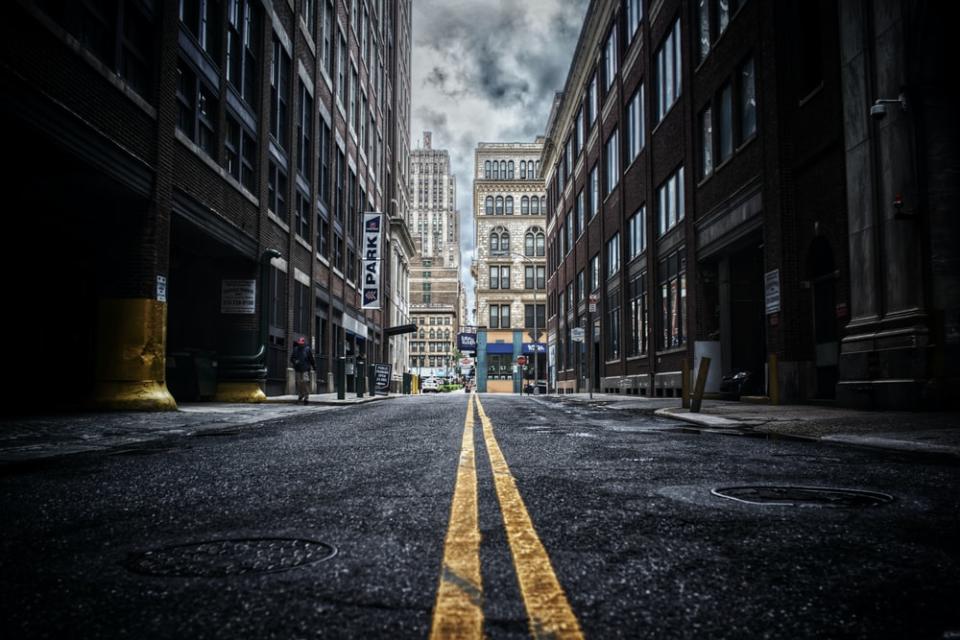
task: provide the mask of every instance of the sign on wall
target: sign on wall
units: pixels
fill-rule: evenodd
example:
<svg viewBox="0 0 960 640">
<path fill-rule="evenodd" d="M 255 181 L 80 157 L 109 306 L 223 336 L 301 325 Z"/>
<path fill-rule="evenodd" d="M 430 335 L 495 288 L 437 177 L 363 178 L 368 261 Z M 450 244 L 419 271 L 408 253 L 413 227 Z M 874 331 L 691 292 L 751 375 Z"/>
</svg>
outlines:
<svg viewBox="0 0 960 640">
<path fill-rule="evenodd" d="M 468 353 L 475 353 L 477 349 L 477 338 L 476 333 L 468 333 L 464 332 L 458 334 L 458 348 L 461 352 Z"/>
<path fill-rule="evenodd" d="M 383 217 L 381 213 L 370 212 L 364 213 L 363 230 L 362 277 L 362 309 L 381 309 L 380 284 L 380 267 L 381 263 L 382 223 Z"/>
<path fill-rule="evenodd" d="M 254 314 L 256 299 L 256 281 L 251 279 L 223 279 L 221 287 L 221 314 Z"/>
<path fill-rule="evenodd" d="M 779 269 L 765 273 L 765 298 L 766 314 L 768 315 L 780 312 L 780 294 Z"/>
</svg>

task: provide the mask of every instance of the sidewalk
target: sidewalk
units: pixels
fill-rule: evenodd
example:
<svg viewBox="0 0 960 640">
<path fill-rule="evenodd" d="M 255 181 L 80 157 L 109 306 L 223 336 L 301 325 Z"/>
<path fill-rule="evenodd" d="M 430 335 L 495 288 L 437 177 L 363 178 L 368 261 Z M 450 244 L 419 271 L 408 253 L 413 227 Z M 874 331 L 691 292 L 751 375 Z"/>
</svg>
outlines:
<svg viewBox="0 0 960 640">
<path fill-rule="evenodd" d="M 4 418 L 0 421 L 0 465 L 23 462 L 92 451 L 115 450 L 119 452 L 153 443 L 162 446 L 162 441 L 171 437 L 214 435 L 244 426 L 301 415 L 305 412 L 322 412 L 337 408 L 382 400 L 396 396 L 366 396 L 360 400 L 354 393 L 338 401 L 335 394 L 311 394 L 309 406 L 297 404 L 296 395 L 272 397 L 262 404 L 236 403 L 181 403 L 177 411 L 163 412 L 102 412 Z"/>
<path fill-rule="evenodd" d="M 592 402 L 587 394 L 571 394 L 552 397 L 563 401 L 581 403 L 610 410 L 631 410 L 652 411 L 657 415 L 684 421 L 702 430 L 718 433 L 775 435 L 782 437 L 940 455 L 960 459 L 960 412 L 877 412 L 811 405 L 779 405 L 757 404 L 729 401 L 704 400 L 699 414 L 680 407 L 680 398 L 655 398 L 595 393 Z"/>
</svg>

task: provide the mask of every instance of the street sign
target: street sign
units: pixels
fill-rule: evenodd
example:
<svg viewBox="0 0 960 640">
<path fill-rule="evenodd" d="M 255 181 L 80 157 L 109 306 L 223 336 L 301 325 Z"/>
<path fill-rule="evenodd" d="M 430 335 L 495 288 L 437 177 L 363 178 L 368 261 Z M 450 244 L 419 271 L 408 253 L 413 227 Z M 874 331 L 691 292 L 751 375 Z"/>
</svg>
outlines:
<svg viewBox="0 0 960 640">
<path fill-rule="evenodd" d="M 389 395 L 390 383 L 392 375 L 392 364 L 377 363 L 374 368 L 375 372 L 375 386 L 374 393 L 377 395 Z"/>
<path fill-rule="evenodd" d="M 517 357 L 517 364 L 521 366 L 527 365 L 526 364 L 527 360 L 526 356 L 521 355 Z"/>
<path fill-rule="evenodd" d="M 528 334 L 533 342 L 538 342 L 541 335 L 542 335 L 543 331 L 538 329 L 536 332 L 532 330 L 528 331 Z"/>
<path fill-rule="evenodd" d="M 571 340 L 575 342 L 584 342 L 585 338 L 585 330 L 580 327 L 576 327 L 571 329 Z"/>
</svg>

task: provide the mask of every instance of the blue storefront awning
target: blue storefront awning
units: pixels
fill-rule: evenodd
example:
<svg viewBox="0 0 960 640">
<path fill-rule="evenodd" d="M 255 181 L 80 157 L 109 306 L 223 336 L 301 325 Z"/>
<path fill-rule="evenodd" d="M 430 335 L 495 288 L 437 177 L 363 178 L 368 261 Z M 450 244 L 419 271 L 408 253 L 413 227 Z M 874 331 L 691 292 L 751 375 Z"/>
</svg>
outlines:
<svg viewBox="0 0 960 640">
<path fill-rule="evenodd" d="M 512 343 L 487 343 L 486 350 L 488 354 L 513 354 L 514 348 Z"/>
</svg>

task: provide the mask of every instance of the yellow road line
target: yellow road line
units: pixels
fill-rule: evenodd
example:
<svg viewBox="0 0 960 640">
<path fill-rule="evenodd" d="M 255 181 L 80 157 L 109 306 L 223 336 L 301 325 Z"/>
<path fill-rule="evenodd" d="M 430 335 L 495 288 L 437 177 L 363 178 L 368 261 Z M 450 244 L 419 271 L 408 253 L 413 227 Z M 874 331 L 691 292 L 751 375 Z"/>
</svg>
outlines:
<svg viewBox="0 0 960 640">
<path fill-rule="evenodd" d="M 430 639 L 452 638 L 483 639 L 482 585 L 480 570 L 477 484 L 475 458 L 474 437 L 473 393 L 469 395 L 458 470 L 448 530 L 445 542 L 443 565 L 434 611 Z"/>
<path fill-rule="evenodd" d="M 539 538 L 504 457 L 494 436 L 492 424 L 483 409 L 481 402 L 477 397 L 476 404 L 483 427 L 484 439 L 490 459 L 497 494 L 517 575 L 528 616 L 531 634 L 535 638 L 584 638 L 578 621 L 554 572 L 548 555 Z"/>
</svg>

